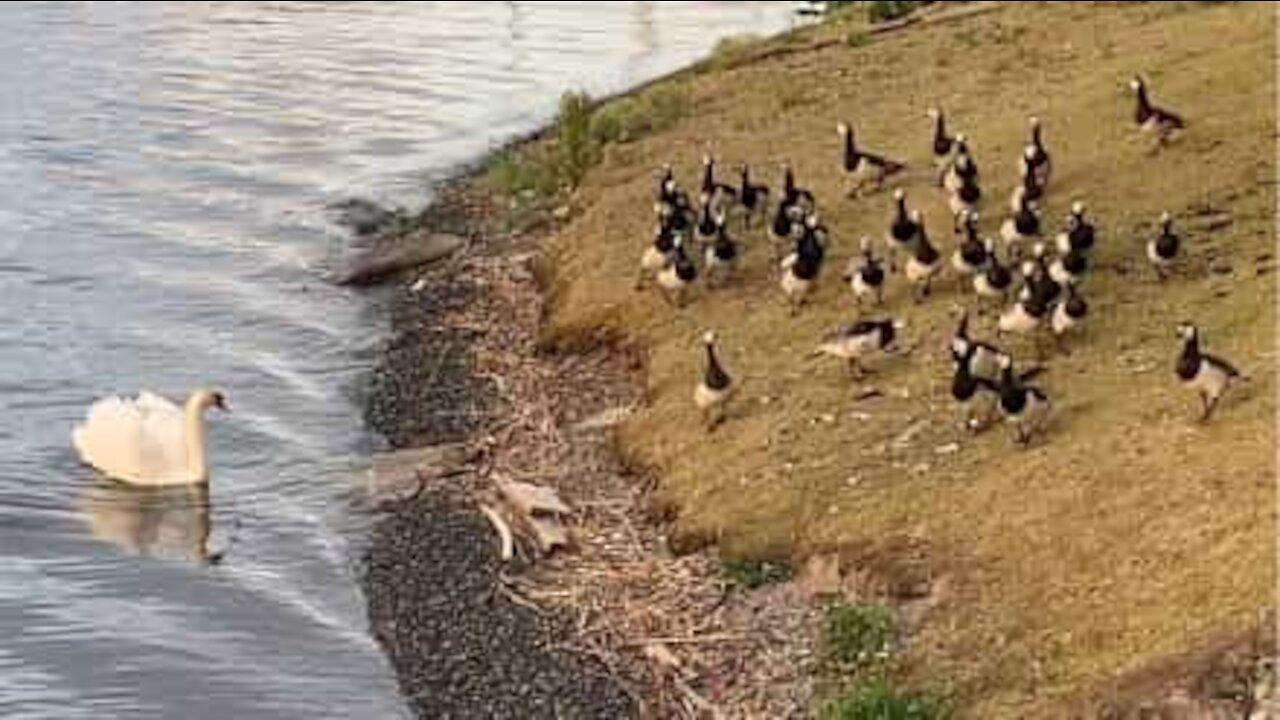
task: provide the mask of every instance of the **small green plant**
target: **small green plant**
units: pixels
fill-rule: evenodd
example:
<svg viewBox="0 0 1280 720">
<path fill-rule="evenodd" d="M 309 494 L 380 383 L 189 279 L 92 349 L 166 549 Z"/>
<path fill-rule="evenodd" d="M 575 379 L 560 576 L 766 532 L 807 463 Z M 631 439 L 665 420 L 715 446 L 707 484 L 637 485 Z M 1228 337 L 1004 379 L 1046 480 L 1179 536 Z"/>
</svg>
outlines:
<svg viewBox="0 0 1280 720">
<path fill-rule="evenodd" d="M 536 205 L 554 196 L 559 188 L 558 172 L 553 158 L 545 150 L 528 149 L 519 151 L 508 150 L 501 153 L 491 162 L 487 171 L 488 184 L 495 190 L 520 205 Z"/>
<path fill-rule="evenodd" d="M 878 678 L 855 687 L 828 704 L 822 713 L 823 720 L 941 720 L 947 716 L 941 703 L 928 695 L 904 693 L 896 689 L 885 678 Z"/>
<path fill-rule="evenodd" d="M 590 135 L 595 142 L 602 144 L 632 142 L 642 137 L 667 130 L 686 114 L 688 106 L 687 96 L 682 88 L 660 85 L 634 97 L 624 97 L 611 101 L 593 113 L 590 125 Z"/>
<path fill-rule="evenodd" d="M 868 15 L 869 20 L 874 23 L 884 22 L 900 18 L 910 13 L 922 3 L 908 0 L 874 0 L 867 3 Z"/>
<path fill-rule="evenodd" d="M 791 571 L 788 566 L 760 560 L 734 559 L 722 562 L 722 574 L 733 586 L 747 590 L 755 589 L 769 584 L 773 584 L 785 581 L 790 577 Z"/>
<path fill-rule="evenodd" d="M 875 605 L 839 605 L 828 607 L 826 633 L 827 653 L 831 660 L 842 665 L 865 666 L 887 659 L 893 639 L 895 623 L 893 613 L 887 608 Z"/>
<path fill-rule="evenodd" d="M 761 42 L 761 37 L 748 34 L 723 38 L 715 45 L 708 62 L 709 68 L 722 70 L 731 68 L 741 64 L 750 58 Z"/>
<path fill-rule="evenodd" d="M 852 48 L 860 48 L 870 45 L 872 41 L 872 37 L 870 33 L 860 29 L 852 31 L 847 35 L 846 40 L 847 45 Z"/>
<path fill-rule="evenodd" d="M 559 170 L 563 181 L 571 187 L 575 188 L 579 185 L 589 169 L 599 160 L 599 146 L 592 138 L 590 130 L 592 112 L 590 96 L 580 92 L 567 92 L 562 96 L 556 121 L 556 134 L 559 159 Z"/>
</svg>

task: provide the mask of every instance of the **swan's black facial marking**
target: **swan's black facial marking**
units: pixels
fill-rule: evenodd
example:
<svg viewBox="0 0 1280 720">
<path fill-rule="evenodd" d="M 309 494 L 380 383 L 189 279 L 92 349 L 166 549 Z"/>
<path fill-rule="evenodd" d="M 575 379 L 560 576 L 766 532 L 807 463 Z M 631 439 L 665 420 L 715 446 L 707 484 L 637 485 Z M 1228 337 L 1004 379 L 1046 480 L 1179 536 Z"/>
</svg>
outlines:
<svg viewBox="0 0 1280 720">
<path fill-rule="evenodd" d="M 223 411 L 229 412 L 224 396 L 221 392 L 215 392 L 212 396 L 212 406 Z"/>
</svg>

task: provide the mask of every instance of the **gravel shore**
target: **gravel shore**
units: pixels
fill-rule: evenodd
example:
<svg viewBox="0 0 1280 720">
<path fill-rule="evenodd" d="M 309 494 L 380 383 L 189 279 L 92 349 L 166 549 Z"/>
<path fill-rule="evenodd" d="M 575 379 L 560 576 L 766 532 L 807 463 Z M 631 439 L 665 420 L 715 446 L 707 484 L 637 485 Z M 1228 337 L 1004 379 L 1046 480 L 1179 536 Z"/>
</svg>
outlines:
<svg viewBox="0 0 1280 720">
<path fill-rule="evenodd" d="M 636 714 L 634 700 L 597 659 L 571 649 L 571 629 L 560 615 L 534 608 L 506 590 L 492 530 L 467 497 L 477 481 L 473 471 L 425 489 L 412 499 L 384 504 L 367 553 L 364 583 L 372 632 L 388 653 L 409 704 L 423 718 L 625 718 Z M 366 419 L 396 449 L 458 442 L 477 443 L 497 408 L 492 380 L 474 376 L 469 364 L 470 347 L 483 330 L 461 326 L 461 312 L 476 299 L 477 289 L 454 260 L 407 279 L 393 291 L 392 326 L 394 336 L 374 369 Z M 459 217 L 439 202 L 428 217 L 440 230 L 464 231 Z M 419 277 L 426 280 L 415 293 L 408 286 Z"/>
</svg>

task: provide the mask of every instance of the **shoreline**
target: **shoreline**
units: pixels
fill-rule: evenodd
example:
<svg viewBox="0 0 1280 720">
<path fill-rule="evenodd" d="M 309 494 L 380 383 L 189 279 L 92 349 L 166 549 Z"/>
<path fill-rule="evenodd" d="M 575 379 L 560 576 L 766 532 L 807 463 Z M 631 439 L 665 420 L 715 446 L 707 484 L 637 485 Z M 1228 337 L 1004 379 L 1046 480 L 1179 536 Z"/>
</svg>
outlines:
<svg viewBox="0 0 1280 720">
<path fill-rule="evenodd" d="M 448 184 L 422 216 L 428 231 L 458 232 L 478 239 L 454 257 L 394 281 L 393 343 L 376 368 L 369 420 L 397 449 L 462 444 L 467 460 L 441 477 L 422 476 L 408 499 L 383 501 L 361 581 L 368 601 L 371 630 L 396 669 L 405 698 L 421 716 L 512 714 L 530 717 L 806 717 L 813 700 L 818 617 L 802 592 L 790 584 L 751 593 L 733 592 L 712 555 L 672 553 L 662 508 L 650 499 L 651 477 L 626 465 L 612 433 L 642 399 L 646 359 L 637 349 L 605 344 L 585 353 L 549 354 L 538 347 L 544 294 L 532 267 L 545 233 L 495 234 L 477 220 L 466 179 Z M 478 507 L 493 494 L 493 480 L 507 477 L 552 486 L 575 511 L 571 524 L 572 547 L 546 558 L 524 542 L 513 562 L 504 566 L 498 554 L 496 537 Z M 490 207 L 480 213 L 492 221 L 503 214 Z M 425 277 L 418 294 L 410 288 Z"/>
</svg>

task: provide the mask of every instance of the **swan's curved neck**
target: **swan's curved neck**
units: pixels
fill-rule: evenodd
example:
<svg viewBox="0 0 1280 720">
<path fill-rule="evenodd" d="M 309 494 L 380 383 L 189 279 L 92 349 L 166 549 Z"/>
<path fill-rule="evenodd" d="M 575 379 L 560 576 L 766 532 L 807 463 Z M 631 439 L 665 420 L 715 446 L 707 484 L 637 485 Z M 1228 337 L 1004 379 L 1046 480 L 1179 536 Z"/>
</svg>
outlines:
<svg viewBox="0 0 1280 720">
<path fill-rule="evenodd" d="M 208 474 L 206 443 L 206 431 L 202 408 L 198 398 L 194 397 L 188 401 L 185 410 L 185 435 L 187 455 L 187 470 L 190 477 L 195 481 L 202 482 L 207 480 Z"/>
</svg>

